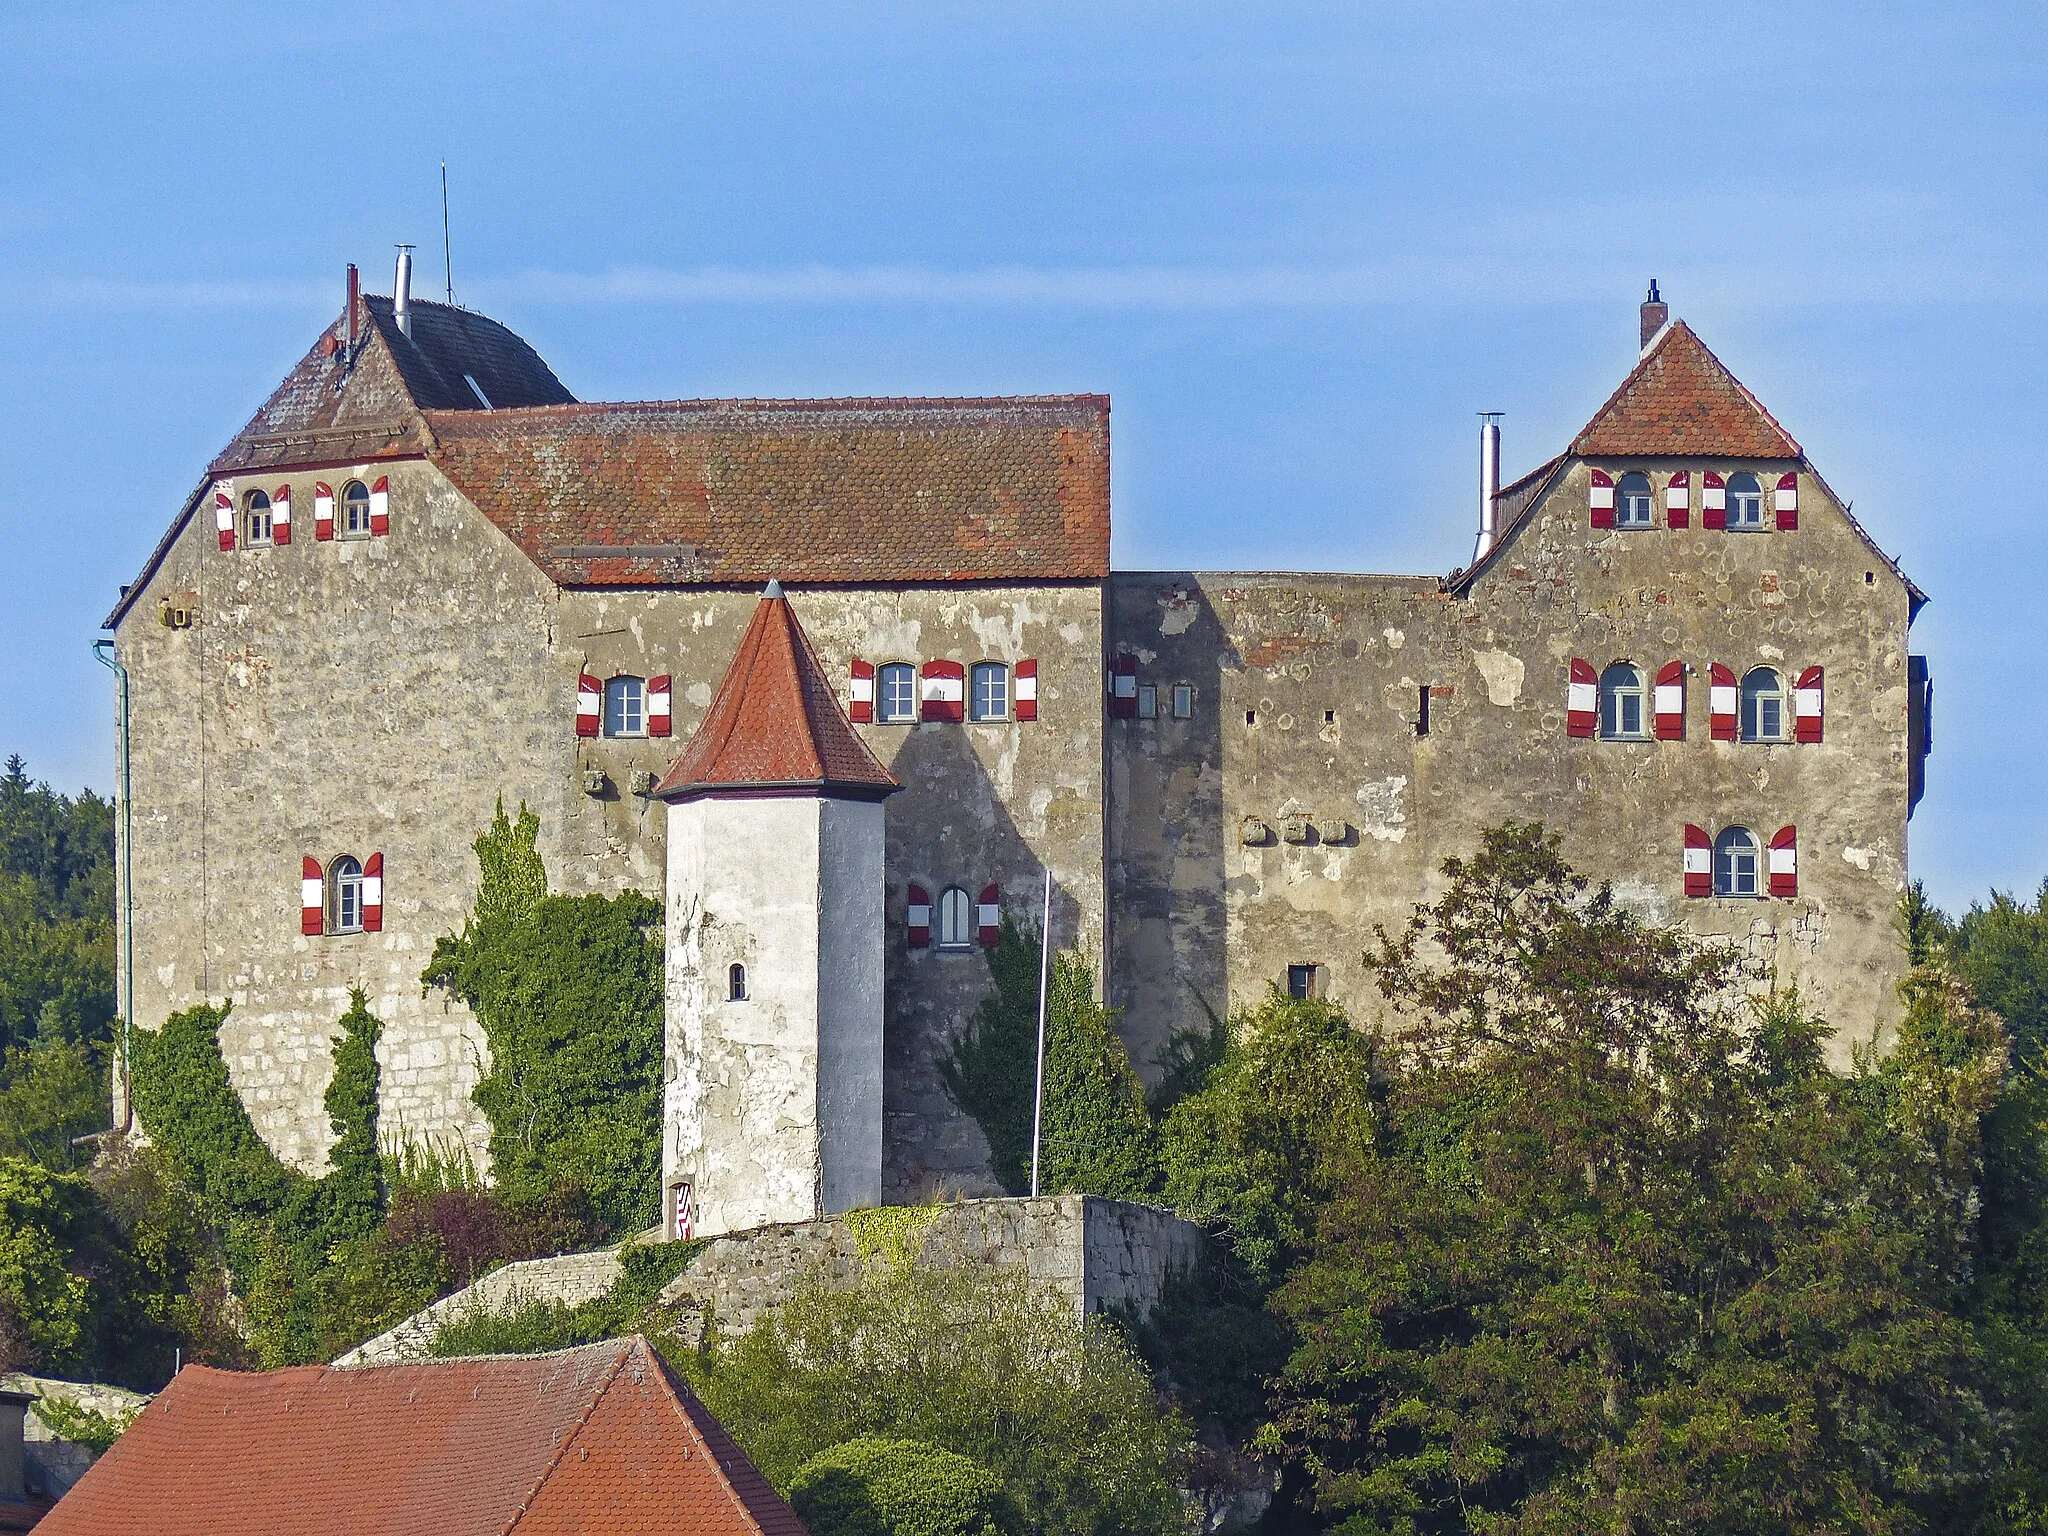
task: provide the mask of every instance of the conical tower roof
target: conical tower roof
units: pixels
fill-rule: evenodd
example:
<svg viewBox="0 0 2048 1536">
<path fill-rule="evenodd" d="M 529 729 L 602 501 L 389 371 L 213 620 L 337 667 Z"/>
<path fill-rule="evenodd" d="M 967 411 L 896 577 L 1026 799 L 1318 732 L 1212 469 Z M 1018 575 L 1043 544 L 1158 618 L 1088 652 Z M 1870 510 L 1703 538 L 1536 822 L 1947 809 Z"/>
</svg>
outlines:
<svg viewBox="0 0 2048 1536">
<path fill-rule="evenodd" d="M 1625 380 L 1571 444 L 1572 455 L 1600 457 L 1644 455 L 1715 456 L 1770 459 L 1799 459 L 1802 450 L 1762 405 L 1725 367 L 1683 320 L 1665 326 Z"/>
<path fill-rule="evenodd" d="M 879 800 L 902 787 L 853 729 L 778 581 L 768 584 L 700 726 L 652 794 L 672 802 L 709 795 L 778 793 Z"/>
</svg>

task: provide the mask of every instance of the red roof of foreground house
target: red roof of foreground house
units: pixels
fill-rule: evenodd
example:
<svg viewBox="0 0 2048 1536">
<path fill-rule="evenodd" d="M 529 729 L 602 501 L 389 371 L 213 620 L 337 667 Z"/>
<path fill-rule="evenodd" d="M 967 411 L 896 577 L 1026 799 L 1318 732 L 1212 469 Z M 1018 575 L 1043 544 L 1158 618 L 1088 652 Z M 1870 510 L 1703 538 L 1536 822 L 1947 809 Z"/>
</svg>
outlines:
<svg viewBox="0 0 2048 1536">
<path fill-rule="evenodd" d="M 1621 385 L 1571 444 L 1570 453 L 1581 456 L 1710 455 L 1742 458 L 1799 459 L 1802 450 L 1754 396 L 1727 369 L 1682 320 L 1666 326 Z"/>
<path fill-rule="evenodd" d="M 880 799 L 901 787 L 850 725 L 813 649 L 778 582 L 768 584 L 698 730 L 652 793 L 672 801 L 723 792 L 804 792 L 844 798 Z"/>
<path fill-rule="evenodd" d="M 799 1519 L 641 1337 L 543 1355 L 241 1373 L 186 1367 L 44 1521 L 40 1536 L 540 1536 L 807 1536 Z"/>
</svg>

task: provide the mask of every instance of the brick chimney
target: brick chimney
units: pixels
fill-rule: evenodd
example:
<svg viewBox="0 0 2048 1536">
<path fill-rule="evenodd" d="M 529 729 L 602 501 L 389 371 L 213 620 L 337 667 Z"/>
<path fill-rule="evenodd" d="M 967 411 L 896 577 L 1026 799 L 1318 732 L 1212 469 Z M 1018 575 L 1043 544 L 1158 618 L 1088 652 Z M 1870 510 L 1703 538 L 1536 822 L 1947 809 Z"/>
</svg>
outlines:
<svg viewBox="0 0 2048 1536">
<path fill-rule="evenodd" d="M 1669 311 L 1659 292 L 1656 279 L 1650 281 L 1646 302 L 1642 304 L 1640 314 L 1640 347 L 1646 351 L 1660 330 L 1668 323 Z"/>
</svg>

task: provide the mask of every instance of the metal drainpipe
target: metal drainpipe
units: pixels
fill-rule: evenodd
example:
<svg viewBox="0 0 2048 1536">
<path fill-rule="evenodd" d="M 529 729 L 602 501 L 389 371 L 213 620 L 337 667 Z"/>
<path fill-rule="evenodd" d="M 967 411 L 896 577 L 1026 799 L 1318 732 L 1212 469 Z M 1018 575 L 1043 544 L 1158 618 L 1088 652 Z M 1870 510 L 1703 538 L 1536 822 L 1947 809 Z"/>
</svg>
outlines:
<svg viewBox="0 0 2048 1536">
<path fill-rule="evenodd" d="M 94 657 L 115 673 L 118 681 L 120 735 L 118 761 L 119 783 L 121 878 L 121 923 L 123 946 L 123 993 L 122 1040 L 115 1065 L 113 1117 L 116 1129 L 125 1134 L 132 1128 L 133 1116 L 129 1072 L 132 1050 L 134 1003 L 131 771 L 130 748 L 130 681 L 127 669 L 112 656 L 113 639 L 96 639 L 92 646 Z"/>
</svg>

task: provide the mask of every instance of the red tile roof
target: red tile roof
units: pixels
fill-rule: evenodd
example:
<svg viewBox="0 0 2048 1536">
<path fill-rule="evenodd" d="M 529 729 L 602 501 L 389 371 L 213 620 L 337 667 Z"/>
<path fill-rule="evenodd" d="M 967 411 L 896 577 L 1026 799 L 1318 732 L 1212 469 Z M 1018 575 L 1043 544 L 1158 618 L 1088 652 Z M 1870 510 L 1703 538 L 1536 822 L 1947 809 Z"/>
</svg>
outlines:
<svg viewBox="0 0 2048 1536">
<path fill-rule="evenodd" d="M 1800 447 L 1682 320 L 1667 325 L 1625 380 L 1571 444 L 1570 453 L 1584 457 L 1648 455 L 1712 455 L 1737 458 L 1799 459 Z"/>
<path fill-rule="evenodd" d="M 776 789 L 854 798 L 879 799 L 901 787 L 848 722 L 836 694 L 779 584 L 772 583 L 755 610 L 700 726 L 653 793 L 672 801 L 721 792 Z"/>
<path fill-rule="evenodd" d="M 801 1522 L 641 1337 L 551 1354 L 354 1367 L 305 1367 L 253 1375 L 188 1366 L 37 1528 L 45 1536 L 562 1536 L 807 1536 Z"/>
</svg>

